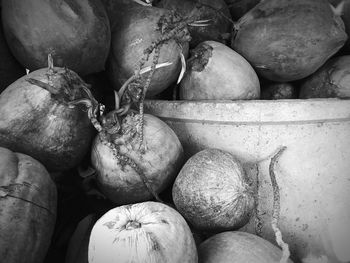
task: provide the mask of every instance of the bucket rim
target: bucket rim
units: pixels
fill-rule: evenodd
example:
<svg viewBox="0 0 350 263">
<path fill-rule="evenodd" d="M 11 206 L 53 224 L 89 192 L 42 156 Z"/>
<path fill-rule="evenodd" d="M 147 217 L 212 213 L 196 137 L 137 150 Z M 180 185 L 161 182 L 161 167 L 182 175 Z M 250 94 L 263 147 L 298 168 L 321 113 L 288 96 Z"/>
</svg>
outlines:
<svg viewBox="0 0 350 263">
<path fill-rule="evenodd" d="M 234 101 L 226 100 L 205 100 L 195 101 L 173 100 L 153 100 L 151 99 L 145 100 L 145 112 L 167 120 L 179 121 L 210 122 L 215 122 L 232 124 L 257 123 L 275 123 L 280 122 L 284 123 L 299 122 L 317 122 L 321 123 L 328 122 L 350 122 L 350 99 L 336 99 L 338 98 L 326 99 L 297 99 L 275 100 L 238 100 Z"/>
</svg>

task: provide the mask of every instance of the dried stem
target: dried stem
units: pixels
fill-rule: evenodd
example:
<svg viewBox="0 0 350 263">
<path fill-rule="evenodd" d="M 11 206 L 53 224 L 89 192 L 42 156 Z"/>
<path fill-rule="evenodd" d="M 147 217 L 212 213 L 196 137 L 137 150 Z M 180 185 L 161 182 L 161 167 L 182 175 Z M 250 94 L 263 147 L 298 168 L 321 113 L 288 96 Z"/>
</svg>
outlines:
<svg viewBox="0 0 350 263">
<path fill-rule="evenodd" d="M 48 56 L 48 70 L 49 74 L 53 74 L 55 72 L 54 69 L 54 65 L 53 58 L 51 53 L 49 53 Z"/>
<path fill-rule="evenodd" d="M 278 184 L 276 179 L 275 172 L 275 166 L 281 154 L 285 151 L 286 147 L 284 146 L 279 149 L 279 150 L 271 159 L 271 161 L 269 167 L 270 178 L 273 189 L 273 211 L 271 224 L 272 228 L 275 233 L 276 240 L 277 244 L 281 247 L 283 253 L 279 263 L 283 263 L 288 262 L 288 261 L 290 254 L 289 248 L 288 244 L 284 242 L 282 238 L 282 234 L 278 226 L 278 222 L 280 217 L 280 193 Z"/>
<path fill-rule="evenodd" d="M 31 78 L 27 78 L 29 79 L 26 79 L 27 82 L 31 84 L 42 88 L 46 90 L 51 94 L 55 95 L 59 94 L 59 93 L 58 89 L 57 89 L 49 84 L 39 80 Z"/>
</svg>

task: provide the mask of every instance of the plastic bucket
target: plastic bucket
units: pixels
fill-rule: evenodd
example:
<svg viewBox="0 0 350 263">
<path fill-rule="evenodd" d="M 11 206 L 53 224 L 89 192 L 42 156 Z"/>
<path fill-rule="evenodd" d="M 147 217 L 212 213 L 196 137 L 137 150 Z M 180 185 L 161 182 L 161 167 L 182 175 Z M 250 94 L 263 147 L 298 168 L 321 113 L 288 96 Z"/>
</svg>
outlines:
<svg viewBox="0 0 350 263">
<path fill-rule="evenodd" d="M 271 225 L 273 194 L 268 167 L 272 156 L 282 146 L 288 147 L 280 157 L 276 171 L 277 182 L 280 189 L 281 206 L 279 226 L 282 232 L 284 241 L 288 243 L 293 256 L 304 262 L 350 262 L 350 100 L 324 99 L 310 99 L 310 100 L 242 101 L 172 101 L 150 100 L 145 103 L 145 111 L 161 118 L 175 131 L 183 145 L 188 157 L 205 148 L 219 148 L 233 153 L 244 163 L 251 164 L 256 168 L 248 171 L 252 177 L 258 180 L 258 203 L 257 210 L 262 222 L 261 236 L 273 242 L 276 240 Z M 249 232 L 256 233 L 254 217 L 244 229 Z"/>
</svg>

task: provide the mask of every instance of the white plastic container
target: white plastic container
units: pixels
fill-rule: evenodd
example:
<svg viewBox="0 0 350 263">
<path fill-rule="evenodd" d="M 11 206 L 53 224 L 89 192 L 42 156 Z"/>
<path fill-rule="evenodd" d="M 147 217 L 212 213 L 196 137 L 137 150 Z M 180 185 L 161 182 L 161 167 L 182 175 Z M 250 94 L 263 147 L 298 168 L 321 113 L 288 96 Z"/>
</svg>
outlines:
<svg viewBox="0 0 350 263">
<path fill-rule="evenodd" d="M 350 262 L 350 100 L 324 99 L 310 99 L 311 100 L 241 101 L 170 101 L 150 100 L 145 103 L 145 111 L 161 118 L 175 131 L 183 145 L 188 157 L 205 148 L 217 148 L 229 151 L 246 163 L 253 163 L 257 169 L 249 169 L 251 177 L 259 180 L 258 195 L 258 211 L 263 223 L 262 237 L 274 242 L 275 238 L 271 225 L 273 194 L 268 168 L 271 158 L 282 145 L 288 147 L 278 161 L 276 172 L 277 182 L 280 188 L 281 205 L 279 226 L 283 234 L 284 241 L 288 243 L 292 254 L 304 262 Z M 254 217 L 243 230 L 255 233 Z"/>
</svg>

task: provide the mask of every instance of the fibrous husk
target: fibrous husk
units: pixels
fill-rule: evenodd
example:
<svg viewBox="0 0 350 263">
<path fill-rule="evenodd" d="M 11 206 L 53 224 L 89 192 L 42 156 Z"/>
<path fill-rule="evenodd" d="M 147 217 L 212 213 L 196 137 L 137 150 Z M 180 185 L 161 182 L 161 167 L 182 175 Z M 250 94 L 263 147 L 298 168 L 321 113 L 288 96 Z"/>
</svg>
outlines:
<svg viewBox="0 0 350 263">
<path fill-rule="evenodd" d="M 303 99 L 310 98 L 350 98 L 350 55 L 341 56 L 330 59 L 329 61 L 313 74 L 306 79 L 303 83 L 301 87 L 299 97 Z"/>
<path fill-rule="evenodd" d="M 255 68 L 260 75 L 270 80 L 284 82 L 296 80 L 306 77 L 314 72 L 320 67 L 343 46 L 347 38 L 344 28 L 344 24 L 340 17 L 333 12 L 330 5 L 327 0 L 296 0 L 292 1 L 284 0 L 263 0 L 247 13 L 237 22 L 232 39 L 232 48 L 245 57 Z"/>
<path fill-rule="evenodd" d="M 0 95 L 0 146 L 9 148 L 10 150 L 28 154 L 39 161 L 51 172 L 56 172 L 70 169 L 78 165 L 88 151 L 94 132 L 93 128 L 85 108 L 81 106 L 70 106 L 69 103 L 74 100 L 85 99 L 87 95 L 85 92 L 86 85 L 76 73 L 68 69 L 57 67 L 52 68 L 45 68 L 34 71 L 29 74 L 24 76 L 13 83 L 4 90 Z M 50 91 L 45 88 L 53 89 Z"/>
<path fill-rule="evenodd" d="M 57 66 L 67 67 L 81 75 L 86 75 L 104 70 L 105 63 L 107 58 L 110 46 L 110 28 L 108 18 L 102 3 L 98 0 L 63 1 L 55 0 L 50 1 L 38 0 L 34 1 L 30 0 L 7 0 L 2 2 L 2 21 L 6 39 L 13 54 L 22 65 L 31 71 L 46 67 L 48 53 L 51 53 Z"/>
<path fill-rule="evenodd" d="M 1 262 L 12 263 L 42 263 L 49 248 L 56 221 L 57 207 L 57 191 L 56 186 L 50 175 L 43 165 L 32 157 L 21 153 L 13 152 L 0 146 L 0 254 Z"/>
</svg>

